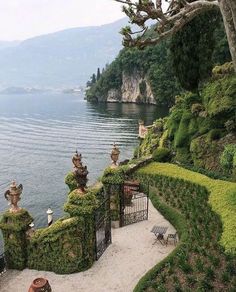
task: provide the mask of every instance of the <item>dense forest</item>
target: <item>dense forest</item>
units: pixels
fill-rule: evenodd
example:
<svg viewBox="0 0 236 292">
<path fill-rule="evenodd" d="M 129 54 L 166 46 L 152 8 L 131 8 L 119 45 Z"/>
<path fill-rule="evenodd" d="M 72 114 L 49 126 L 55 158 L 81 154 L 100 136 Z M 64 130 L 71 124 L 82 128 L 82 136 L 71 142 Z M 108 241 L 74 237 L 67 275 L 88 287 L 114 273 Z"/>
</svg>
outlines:
<svg viewBox="0 0 236 292">
<path fill-rule="evenodd" d="M 122 85 L 122 74 L 132 75 L 138 72 L 141 76 L 145 76 L 150 84 L 157 105 L 164 105 L 171 106 L 174 104 L 175 96 L 180 94 L 187 90 L 196 90 L 206 80 L 211 76 L 211 71 L 214 65 L 223 64 L 231 59 L 223 24 L 220 19 L 219 14 L 214 11 L 198 17 L 189 24 L 185 26 L 183 30 L 178 33 L 170 39 L 166 40 L 155 46 L 149 46 L 141 50 L 137 48 L 124 48 L 119 54 L 117 58 L 103 69 L 101 75 L 93 74 L 88 82 L 88 89 L 86 95 L 88 101 L 99 101 L 106 102 L 109 90 L 114 89 L 120 89 Z M 140 93 L 145 95 L 145 89 L 146 85 L 143 81 L 139 83 L 140 89 Z M 149 35 L 155 34 L 154 30 L 150 28 Z"/>
</svg>

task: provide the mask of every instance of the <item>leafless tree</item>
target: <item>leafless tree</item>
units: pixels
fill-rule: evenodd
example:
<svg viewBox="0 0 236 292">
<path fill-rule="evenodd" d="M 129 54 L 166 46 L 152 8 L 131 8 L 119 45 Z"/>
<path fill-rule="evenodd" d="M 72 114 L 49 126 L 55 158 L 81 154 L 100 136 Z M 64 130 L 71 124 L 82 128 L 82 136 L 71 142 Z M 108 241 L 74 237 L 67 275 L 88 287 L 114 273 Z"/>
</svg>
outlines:
<svg viewBox="0 0 236 292">
<path fill-rule="evenodd" d="M 197 0 L 193 2 L 189 2 L 186 0 L 164 0 L 164 4 L 162 0 L 151 1 L 153 0 L 115 0 L 115 1 L 123 4 L 123 10 L 130 20 L 131 24 L 137 24 L 142 30 L 133 32 L 129 26 L 123 28 L 122 33 L 124 36 L 124 46 L 137 46 L 142 47 L 159 43 L 163 39 L 174 34 L 182 28 L 186 24 L 198 15 L 206 11 L 214 9 L 220 9 L 223 19 L 234 67 L 236 72 L 236 0 Z M 156 25 L 155 29 L 156 33 L 156 37 L 144 37 L 148 29 L 147 21 L 150 20 L 156 20 Z"/>
</svg>

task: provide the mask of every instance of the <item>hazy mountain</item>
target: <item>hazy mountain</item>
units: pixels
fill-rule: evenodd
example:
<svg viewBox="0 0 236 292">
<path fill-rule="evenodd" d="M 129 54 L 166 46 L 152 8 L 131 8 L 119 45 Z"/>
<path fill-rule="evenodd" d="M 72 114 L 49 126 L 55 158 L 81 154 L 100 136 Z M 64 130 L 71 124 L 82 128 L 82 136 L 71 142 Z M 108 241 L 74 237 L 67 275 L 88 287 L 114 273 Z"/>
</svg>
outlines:
<svg viewBox="0 0 236 292">
<path fill-rule="evenodd" d="M 103 67 L 106 63 L 110 62 L 114 59 L 121 48 L 121 36 L 119 33 L 121 27 L 127 23 L 127 19 L 122 19 L 113 23 L 101 26 L 69 29 L 46 35 L 40 36 L 23 41 L 21 43 L 6 47 L 1 49 L 1 41 L 0 44 L 0 86 L 53 86 L 51 87 L 78 85 L 84 84 L 88 79 L 92 72 L 96 72 L 97 67 Z"/>
<path fill-rule="evenodd" d="M 10 47 L 14 47 L 20 44 L 20 41 L 0 41 L 0 50 L 3 49 L 5 49 Z"/>
</svg>

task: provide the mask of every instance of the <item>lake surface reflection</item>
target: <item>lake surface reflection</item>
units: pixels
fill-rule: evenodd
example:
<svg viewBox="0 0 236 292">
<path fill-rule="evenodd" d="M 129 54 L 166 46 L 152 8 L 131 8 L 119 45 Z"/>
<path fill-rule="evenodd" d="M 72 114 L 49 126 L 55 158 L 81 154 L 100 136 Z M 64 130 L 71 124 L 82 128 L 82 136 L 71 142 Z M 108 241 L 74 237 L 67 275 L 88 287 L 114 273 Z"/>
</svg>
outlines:
<svg viewBox="0 0 236 292">
<path fill-rule="evenodd" d="M 42 95 L 0 95 L 0 201 L 0 213 L 8 207 L 3 195 L 9 181 L 16 179 L 18 183 L 23 183 L 24 189 L 20 205 L 28 210 L 35 219 L 36 226 L 47 226 L 46 210 L 50 206 L 54 211 L 55 219 L 63 214 L 62 208 L 66 198 L 67 187 L 64 183 L 64 177 L 68 171 L 72 169 L 71 158 L 76 149 L 83 155 L 83 162 L 88 166 L 89 174 L 89 183 L 92 184 L 101 175 L 103 170 L 110 162 L 110 152 L 112 143 L 117 142 L 121 151 L 121 160 L 132 157 L 134 148 L 138 143 L 137 135 L 138 131 L 138 120 L 143 119 L 147 125 L 158 117 L 164 117 L 168 111 L 164 109 L 157 109 L 157 107 L 131 104 L 104 104 L 94 105 L 84 101 L 83 96 L 55 94 L 46 94 Z"/>
</svg>

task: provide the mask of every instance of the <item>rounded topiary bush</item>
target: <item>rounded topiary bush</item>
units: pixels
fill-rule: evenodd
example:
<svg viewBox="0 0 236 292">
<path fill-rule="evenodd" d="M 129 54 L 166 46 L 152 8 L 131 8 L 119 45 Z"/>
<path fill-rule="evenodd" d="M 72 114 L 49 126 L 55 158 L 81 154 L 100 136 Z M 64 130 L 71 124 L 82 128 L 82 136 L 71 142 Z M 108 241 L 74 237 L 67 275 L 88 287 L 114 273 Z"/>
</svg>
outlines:
<svg viewBox="0 0 236 292">
<path fill-rule="evenodd" d="M 69 186 L 70 192 L 71 192 L 76 189 L 77 189 L 78 186 L 77 183 L 75 175 L 73 172 L 70 172 L 66 175 L 65 180 L 65 184 L 67 184 L 68 188 Z"/>
<path fill-rule="evenodd" d="M 121 167 L 113 168 L 110 167 L 106 168 L 103 174 L 102 181 L 103 184 L 123 184 L 123 183 L 125 179 L 125 166 Z"/>
<path fill-rule="evenodd" d="M 170 161 L 171 155 L 171 151 L 167 148 L 166 148 L 162 147 L 164 148 L 159 148 L 154 151 L 152 156 L 154 161 L 159 162 L 166 162 Z"/>
<path fill-rule="evenodd" d="M 64 206 L 64 211 L 68 213 L 73 217 L 74 216 L 80 216 L 85 215 L 92 214 L 94 210 L 98 207 L 98 203 L 95 192 L 89 190 L 85 193 L 83 193 L 77 189 L 73 191 L 68 195 L 68 200 L 66 204 Z"/>
</svg>

